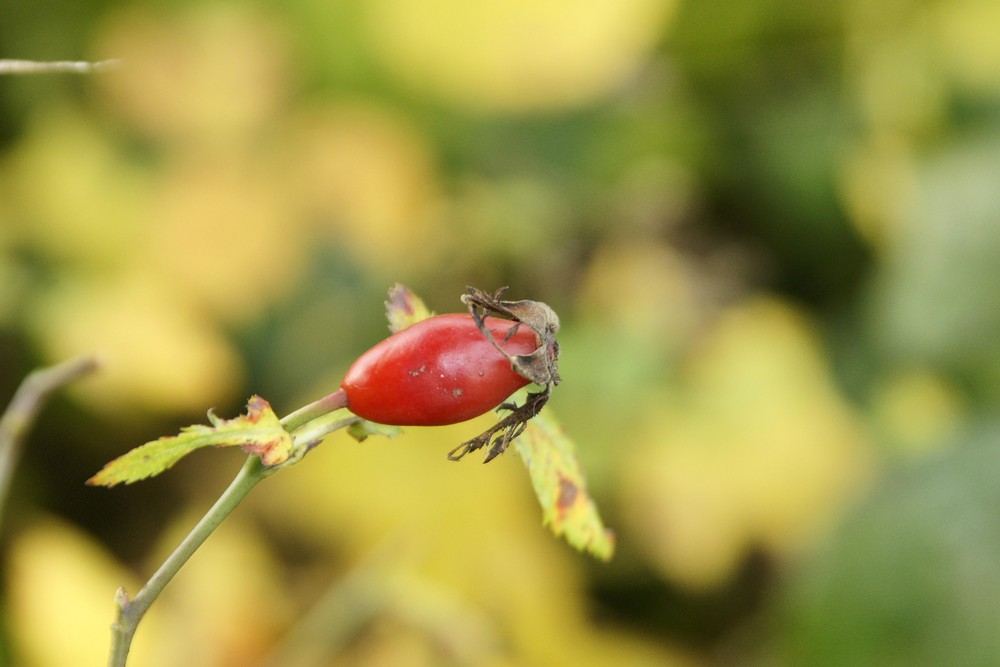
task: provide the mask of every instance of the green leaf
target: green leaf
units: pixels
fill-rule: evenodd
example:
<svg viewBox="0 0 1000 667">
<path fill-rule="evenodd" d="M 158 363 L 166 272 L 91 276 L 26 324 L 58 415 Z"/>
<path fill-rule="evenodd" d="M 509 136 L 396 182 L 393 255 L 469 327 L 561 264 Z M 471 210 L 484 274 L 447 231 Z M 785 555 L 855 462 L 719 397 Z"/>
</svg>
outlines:
<svg viewBox="0 0 1000 667">
<path fill-rule="evenodd" d="M 881 471 L 878 485 L 856 504 L 831 537 L 795 565 L 771 608 L 775 616 L 765 625 L 776 630 L 776 644 L 783 653 L 770 663 L 819 667 L 862 664 L 967 667 L 996 664 L 1000 648 L 1000 523 L 995 519 L 1000 502 L 1000 427 L 995 419 L 969 424 L 932 454 Z"/>
<path fill-rule="evenodd" d="M 409 288 L 398 283 L 389 290 L 389 298 L 386 302 L 386 315 L 389 322 L 389 327 L 392 332 L 396 333 L 422 320 L 430 317 L 434 314 L 419 297 L 414 294 Z"/>
<path fill-rule="evenodd" d="M 361 442 L 373 435 L 381 435 L 392 439 L 401 433 L 400 427 L 396 426 L 379 424 L 361 419 L 347 427 L 348 434 L 357 441 Z"/>
<path fill-rule="evenodd" d="M 267 401 L 259 396 L 255 395 L 248 401 L 246 414 L 229 420 L 219 418 L 210 411 L 208 415 L 211 426 L 195 425 L 183 428 L 179 435 L 163 437 L 140 446 L 106 464 L 103 469 L 88 480 L 86 484 L 112 487 L 121 483 L 128 484 L 157 475 L 173 466 L 179 460 L 191 452 L 204 447 L 240 446 L 248 454 L 259 456 L 266 466 L 274 466 L 288 460 L 293 448 L 293 439 L 282 427 L 278 418 Z"/>
<path fill-rule="evenodd" d="M 604 562 L 611 559 L 615 546 L 615 534 L 604 526 L 594 502 L 587 490 L 582 468 L 576 455 L 574 445 L 550 410 L 546 409 L 527 423 L 525 431 L 512 443 L 526 465 L 534 489 L 543 510 L 543 521 L 556 536 L 561 536 L 576 549 L 587 552 Z"/>
</svg>

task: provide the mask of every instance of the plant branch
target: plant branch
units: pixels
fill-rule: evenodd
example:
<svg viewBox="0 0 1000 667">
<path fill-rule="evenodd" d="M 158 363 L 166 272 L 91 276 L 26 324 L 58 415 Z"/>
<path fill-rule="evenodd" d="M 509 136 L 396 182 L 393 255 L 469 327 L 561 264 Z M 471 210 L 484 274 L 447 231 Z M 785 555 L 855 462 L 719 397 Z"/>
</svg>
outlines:
<svg viewBox="0 0 1000 667">
<path fill-rule="evenodd" d="M 310 449 L 324 437 L 334 431 L 359 421 L 357 417 L 340 410 L 346 406 L 346 397 L 341 389 L 290 414 L 281 420 L 282 427 L 295 439 L 299 455 L 285 463 L 271 467 L 265 466 L 259 456 L 250 456 L 230 485 L 180 544 L 167 558 L 134 598 L 130 600 L 123 588 L 116 592 L 117 615 L 112 627 L 112 644 L 109 656 L 109 667 L 124 667 L 137 626 L 152 604 L 166 586 L 209 536 L 259 482 L 289 464 L 297 462 Z"/>
<path fill-rule="evenodd" d="M 51 394 L 68 383 L 92 372 L 98 368 L 98 360 L 92 356 L 76 358 L 53 366 L 33 371 L 22 382 L 0 420 L 0 517 L 2 517 L 10 479 L 20 457 L 24 442 L 38 414 Z"/>
<path fill-rule="evenodd" d="M 208 537 L 236 507 L 255 485 L 271 474 L 275 470 L 266 468 L 257 456 L 250 456 L 231 484 L 175 550 L 168 557 L 134 598 L 130 600 L 122 588 L 115 594 L 119 612 L 112 626 L 112 648 L 109 658 L 109 667 L 124 667 L 133 637 L 139 622 L 165 587 Z"/>
</svg>

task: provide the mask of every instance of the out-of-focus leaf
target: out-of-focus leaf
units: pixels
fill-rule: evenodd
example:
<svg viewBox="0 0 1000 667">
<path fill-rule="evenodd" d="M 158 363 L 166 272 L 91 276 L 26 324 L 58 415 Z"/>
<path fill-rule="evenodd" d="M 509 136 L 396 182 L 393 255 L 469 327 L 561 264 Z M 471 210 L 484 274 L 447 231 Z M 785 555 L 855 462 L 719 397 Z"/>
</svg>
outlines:
<svg viewBox="0 0 1000 667">
<path fill-rule="evenodd" d="M 107 632 L 111 593 L 124 582 L 130 590 L 138 590 L 133 575 L 93 538 L 79 529 L 50 517 L 38 516 L 6 544 L 4 571 L 5 647 L 0 653 L 0 663 L 49 667 L 60 665 L 97 665 L 106 663 L 108 647 Z M 143 623 L 143 640 L 134 644 L 133 664 L 160 667 L 169 664 L 158 659 L 155 650 L 164 617 L 164 609 L 155 606 Z M 57 628 L 58 640 L 51 634 Z"/>
<path fill-rule="evenodd" d="M 875 280 L 873 296 L 868 309 L 870 324 L 881 347 L 890 357 L 912 363 L 948 367 L 967 376 L 995 396 L 1000 382 L 996 360 L 1000 354 L 1000 339 L 995 335 L 1000 325 L 1000 300 L 983 296 L 1000 293 L 1000 225 L 995 224 L 1000 214 L 1000 191 L 996 187 L 995 174 L 1000 163 L 1000 133 L 985 130 L 926 159 L 917 172 L 914 187 L 915 197 L 906 209 L 904 232 L 897 235 Z"/>
<path fill-rule="evenodd" d="M 256 395 L 249 400 L 247 414 L 228 420 L 219 418 L 210 411 L 208 416 L 212 426 L 195 425 L 184 428 L 179 435 L 163 437 L 136 448 L 112 461 L 86 482 L 90 485 L 114 486 L 120 483 L 129 484 L 158 474 L 170 468 L 183 457 L 197 449 L 209 446 L 239 446 L 249 454 L 260 456 L 264 464 L 269 466 L 276 465 L 288 460 L 293 446 L 292 438 L 282 427 L 279 420 L 266 400 Z"/>
<path fill-rule="evenodd" d="M 314 241 L 332 244 L 371 267 L 384 267 L 388 275 L 431 273 L 441 277 L 441 254 L 453 241 L 451 232 L 443 230 L 438 219 L 442 204 L 442 186 L 434 147 L 411 119 L 390 110 L 384 104 L 341 101 L 310 106 L 290 124 L 286 150 L 292 169 L 285 177 L 297 182 L 294 197 L 323 222 Z"/>
<path fill-rule="evenodd" d="M 388 320 L 390 331 L 396 333 L 422 320 L 430 317 L 434 314 L 414 292 L 404 285 L 397 283 L 389 291 L 389 297 L 386 303 L 386 316 Z"/>
<path fill-rule="evenodd" d="M 130 660 L 128 664 L 146 667 L 173 667 L 179 665 L 203 665 L 207 667 L 232 667 L 238 665 L 259 665 L 261 657 L 292 623 L 297 608 L 293 590 L 283 578 L 280 559 L 275 553 L 273 535 L 258 530 L 251 513 L 230 516 L 212 535 L 208 548 L 201 549 L 184 567 L 183 574 L 172 581 L 169 590 L 169 604 L 160 609 L 162 621 L 158 628 L 145 628 L 145 619 L 136 644 L 151 645 L 156 659 L 143 662 Z M 157 541 L 154 553 L 168 553 L 185 537 L 200 515 L 196 510 L 179 514 L 167 525 Z M 177 636 L 183 636 L 185 641 L 175 641 Z M 163 599 L 152 607 L 157 609 Z"/>
<path fill-rule="evenodd" d="M 940 456 L 926 457 L 890 472 L 877 490 L 853 513 L 827 548 L 798 568 L 782 595 L 778 637 L 785 660 L 775 663 L 818 666 L 852 665 L 965 666 L 994 664 L 1000 652 L 1000 527 L 996 517 L 1000 502 L 1000 430 L 995 423 L 955 438 L 943 448 Z"/>
<path fill-rule="evenodd" d="M 572 441 L 549 410 L 545 410 L 528 423 L 524 433 L 512 443 L 527 467 L 535 491 L 543 510 L 543 521 L 555 535 L 562 537 L 576 549 L 587 552 L 604 561 L 610 560 L 614 552 L 615 542 L 614 534 L 604 526 L 592 497 L 587 492 L 585 479 Z"/>
<path fill-rule="evenodd" d="M 176 285 L 163 282 L 155 273 L 135 267 L 106 276 L 68 274 L 42 292 L 26 315 L 30 330 L 45 358 L 52 361 L 94 351 L 107 361 L 100 375 L 76 396 L 109 414 L 159 412 L 167 414 L 177 411 L 199 410 L 223 400 L 239 385 L 243 371 L 242 361 L 236 354 L 230 341 L 214 322 L 176 290 Z"/>
<path fill-rule="evenodd" d="M 370 3 L 365 30 L 371 37 L 371 48 L 388 72 L 427 95 L 435 95 L 451 104 L 487 111 L 518 111 L 565 108 L 587 103 L 611 91 L 645 63 L 663 30 L 668 26 L 679 3 L 668 0 L 635 0 L 583 3 L 561 0 L 546 3 L 543 9 L 534 3 L 512 3 L 498 0 L 470 3 L 443 1 L 416 3 L 380 0 Z M 535 40 L 530 49 L 523 48 L 524 30 L 528 25 Z M 444 12 L 448 21 L 434 19 Z"/>
<path fill-rule="evenodd" d="M 628 442 L 634 443 L 623 463 L 620 485 L 622 515 L 637 546 L 666 579 L 692 590 L 714 590 L 732 579 L 749 553 L 794 554 L 815 540 L 825 522 L 838 513 L 870 474 L 872 462 L 864 444 L 868 436 L 850 405 L 842 398 L 828 368 L 821 341 L 808 315 L 781 300 L 757 298 L 729 308 L 701 331 L 697 345 L 686 355 L 673 393 L 662 391 L 647 403 L 642 426 L 630 431 Z"/>
<path fill-rule="evenodd" d="M 158 139 L 175 140 L 179 137 L 226 137 L 230 140 L 244 137 L 271 122 L 287 97 L 286 43 L 274 22 L 243 6 L 201 6 L 182 13 L 133 8 L 111 12 L 104 18 L 95 47 L 98 53 L 121 59 L 128 64 L 96 82 L 112 109 L 141 132 Z"/>
</svg>

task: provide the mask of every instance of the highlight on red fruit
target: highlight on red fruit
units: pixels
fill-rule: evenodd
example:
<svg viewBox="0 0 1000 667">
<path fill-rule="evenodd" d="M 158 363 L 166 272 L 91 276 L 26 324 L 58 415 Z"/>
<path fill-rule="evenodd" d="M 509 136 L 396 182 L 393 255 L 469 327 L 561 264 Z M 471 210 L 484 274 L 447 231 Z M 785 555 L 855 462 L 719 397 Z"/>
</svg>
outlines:
<svg viewBox="0 0 1000 667">
<path fill-rule="evenodd" d="M 542 343 L 533 329 L 518 322 L 492 317 L 474 317 L 471 313 L 436 315 L 412 325 L 375 345 L 354 362 L 340 385 L 346 394 L 348 410 L 363 418 L 380 424 L 423 426 L 450 424 L 468 420 L 494 409 L 512 394 L 532 381 L 515 369 L 511 359 L 526 358 L 536 353 Z M 482 329 L 492 335 L 492 341 Z"/>
</svg>

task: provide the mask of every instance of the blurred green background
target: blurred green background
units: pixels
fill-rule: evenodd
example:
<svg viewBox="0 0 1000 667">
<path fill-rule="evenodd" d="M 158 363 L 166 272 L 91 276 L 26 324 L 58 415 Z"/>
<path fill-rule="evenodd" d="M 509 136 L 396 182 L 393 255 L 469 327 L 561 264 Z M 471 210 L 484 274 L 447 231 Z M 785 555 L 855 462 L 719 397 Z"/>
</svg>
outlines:
<svg viewBox="0 0 1000 667">
<path fill-rule="evenodd" d="M 299 465 L 263 483 L 172 583 L 136 636 L 134 665 L 987 665 L 1000 661 L 1000 6 L 991 0 L 802 3 L 789 1 L 563 0 L 303 0 L 218 3 L 12 0 L 0 6 L 0 57 L 45 60 L 121 58 L 125 65 L 106 74 L 0 77 L 0 400 L 33 368 L 96 351 L 104 370 L 59 395 L 34 431 L 16 475 L 0 538 L 0 663 L 33 667 L 104 664 L 117 585 L 133 592 L 220 492 L 243 462 L 235 451 L 201 451 L 159 478 L 111 491 L 82 485 L 105 462 L 137 444 L 203 420 L 207 407 L 233 417 L 251 392 L 263 394 L 282 415 L 332 390 L 357 355 L 386 334 L 381 301 L 396 280 L 410 286 L 440 313 L 462 309 L 457 297 L 468 284 L 547 302 L 562 315 L 562 383 L 550 404 L 577 444 L 596 500 L 619 545 L 611 564 L 595 563 L 546 533 L 523 467 L 512 453 L 486 466 L 446 461 L 445 452 L 491 421 L 408 431 L 396 440 L 353 441 L 337 433 Z"/>
</svg>

